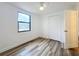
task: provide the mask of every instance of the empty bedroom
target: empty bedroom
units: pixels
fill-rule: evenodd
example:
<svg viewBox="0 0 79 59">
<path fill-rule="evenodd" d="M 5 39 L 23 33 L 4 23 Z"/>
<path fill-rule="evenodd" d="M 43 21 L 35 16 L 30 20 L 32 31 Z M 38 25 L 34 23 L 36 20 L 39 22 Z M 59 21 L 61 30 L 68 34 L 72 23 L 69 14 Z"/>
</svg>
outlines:
<svg viewBox="0 0 79 59">
<path fill-rule="evenodd" d="M 0 56 L 79 56 L 79 42 L 78 38 L 79 34 L 79 22 L 78 24 L 79 16 L 79 3 L 77 2 L 0 2 Z"/>
</svg>

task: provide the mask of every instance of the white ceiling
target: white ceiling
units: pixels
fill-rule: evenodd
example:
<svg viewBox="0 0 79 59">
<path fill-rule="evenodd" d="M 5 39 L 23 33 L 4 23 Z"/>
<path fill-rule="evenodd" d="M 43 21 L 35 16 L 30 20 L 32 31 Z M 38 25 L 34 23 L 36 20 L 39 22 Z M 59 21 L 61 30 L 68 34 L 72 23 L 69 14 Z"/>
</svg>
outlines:
<svg viewBox="0 0 79 59">
<path fill-rule="evenodd" d="M 67 9 L 71 8 L 75 6 L 76 2 L 45 2 L 46 6 L 47 6 L 44 11 L 41 11 L 39 10 L 40 4 L 39 2 L 11 2 L 9 3 L 15 6 L 23 9 L 33 13 L 42 14 L 50 13 L 53 12 L 51 13 L 55 12 Z"/>
</svg>

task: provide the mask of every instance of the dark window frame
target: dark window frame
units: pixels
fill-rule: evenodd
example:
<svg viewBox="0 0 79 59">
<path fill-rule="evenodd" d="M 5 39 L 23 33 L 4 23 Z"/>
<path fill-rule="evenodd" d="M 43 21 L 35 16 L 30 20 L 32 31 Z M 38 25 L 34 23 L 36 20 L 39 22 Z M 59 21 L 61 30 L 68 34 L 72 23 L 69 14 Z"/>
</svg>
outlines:
<svg viewBox="0 0 79 59">
<path fill-rule="evenodd" d="M 17 21 L 18 25 L 18 32 L 27 32 L 31 31 L 31 15 L 25 14 L 27 13 L 18 12 L 17 11 L 17 15 L 18 17 L 18 13 L 21 13 L 29 16 L 29 22 L 19 21 Z M 28 23 L 29 25 L 29 30 L 27 30 L 19 31 L 19 23 Z"/>
</svg>

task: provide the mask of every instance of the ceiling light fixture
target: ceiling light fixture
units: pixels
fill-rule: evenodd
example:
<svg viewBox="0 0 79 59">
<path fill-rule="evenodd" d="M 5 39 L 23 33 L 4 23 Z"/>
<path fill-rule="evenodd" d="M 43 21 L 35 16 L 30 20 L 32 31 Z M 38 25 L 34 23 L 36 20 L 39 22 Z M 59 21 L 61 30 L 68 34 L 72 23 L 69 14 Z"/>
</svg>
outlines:
<svg viewBox="0 0 79 59">
<path fill-rule="evenodd" d="M 44 2 L 40 2 L 40 10 L 43 11 L 46 6 Z"/>
<path fill-rule="evenodd" d="M 44 9 L 43 5 L 42 7 L 41 5 L 40 10 L 43 11 Z"/>
</svg>

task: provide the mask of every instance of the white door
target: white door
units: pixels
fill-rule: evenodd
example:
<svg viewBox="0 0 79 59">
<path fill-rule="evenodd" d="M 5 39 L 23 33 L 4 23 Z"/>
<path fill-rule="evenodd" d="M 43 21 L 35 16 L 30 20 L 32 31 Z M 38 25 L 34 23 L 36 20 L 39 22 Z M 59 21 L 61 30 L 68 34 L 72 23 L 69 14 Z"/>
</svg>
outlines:
<svg viewBox="0 0 79 59">
<path fill-rule="evenodd" d="M 65 32 L 64 30 L 65 34 L 65 48 L 71 48 L 78 47 L 78 22 L 77 24 L 78 20 L 78 12 L 74 10 L 69 10 L 71 11 L 66 11 L 65 14 Z"/>
<path fill-rule="evenodd" d="M 53 15 L 49 17 L 48 22 L 48 38 L 49 38 L 63 42 L 64 38 L 64 15 L 62 14 L 59 14 L 55 15 L 53 17 Z"/>
</svg>

